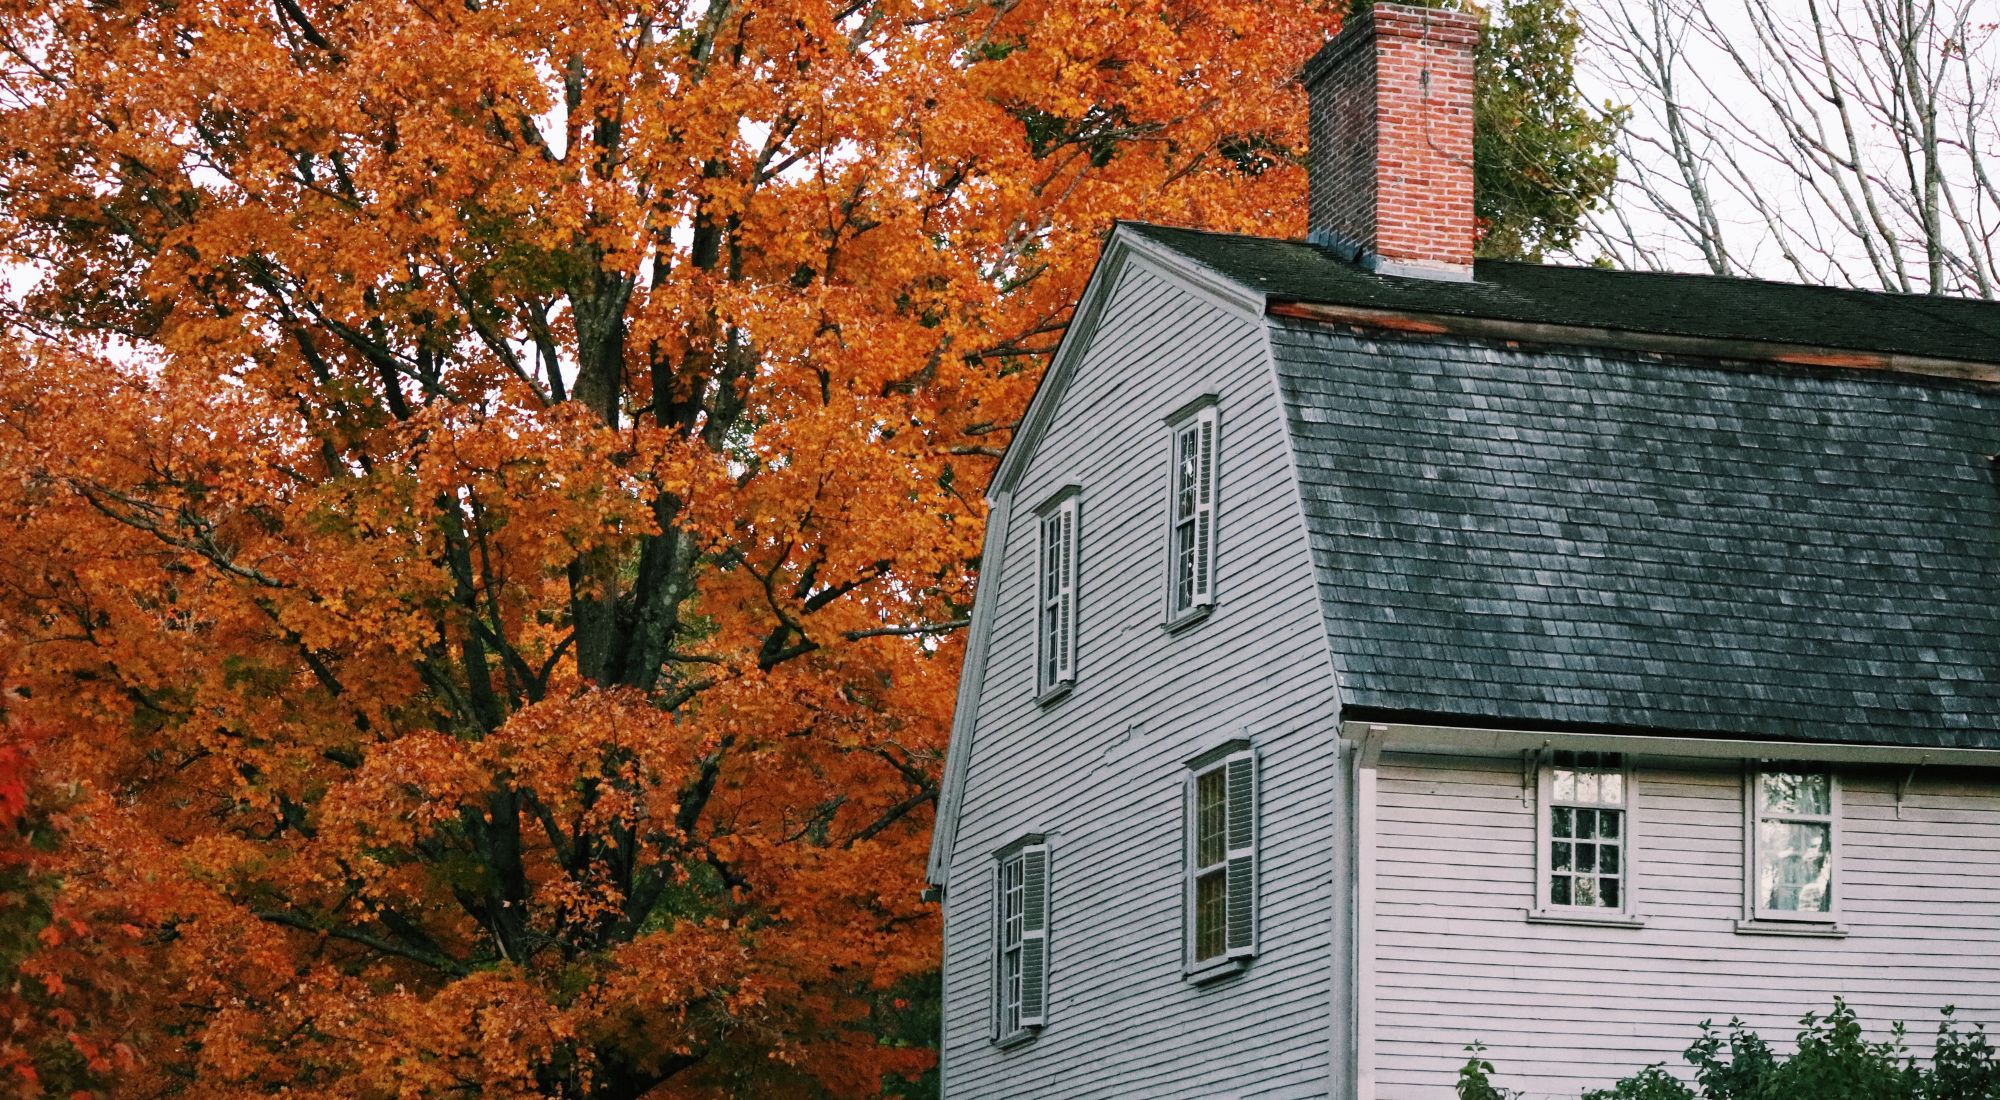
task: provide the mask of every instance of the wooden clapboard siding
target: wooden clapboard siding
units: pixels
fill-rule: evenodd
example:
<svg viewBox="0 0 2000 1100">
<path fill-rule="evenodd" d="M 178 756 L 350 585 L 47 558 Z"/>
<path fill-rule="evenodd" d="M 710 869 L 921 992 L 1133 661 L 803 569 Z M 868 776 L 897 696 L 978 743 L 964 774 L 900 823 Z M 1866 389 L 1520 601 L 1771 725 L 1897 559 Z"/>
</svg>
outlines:
<svg viewBox="0 0 2000 1100">
<path fill-rule="evenodd" d="M 1625 929 L 1529 924 L 1522 918 L 1534 895 L 1534 817 L 1523 797 L 1520 760 L 1385 756 L 1378 777 L 1376 856 L 1376 1064 L 1380 1100 L 1429 1100 L 1448 1095 L 1466 1043 L 1483 1040 L 1505 1083 L 1536 1097 L 1573 1097 L 1654 1061 L 1685 1069 L 1680 1056 L 1701 1020 L 1740 1017 L 1771 1039 L 1790 1039 L 1801 1015 L 1843 995 L 1881 1037 L 1896 1019 L 1910 1025 L 1912 1047 L 1923 1049 L 1948 1003 L 1966 1020 L 2000 1025 L 2000 775 L 1925 769 L 1917 775 L 1898 818 L 1895 775 L 1883 769 L 1842 770 L 1843 939 L 1738 935 L 1733 924 L 1742 914 L 1743 809 L 1740 765 L 1689 761 L 1635 761 L 1632 884 L 1645 928 Z"/>
<path fill-rule="evenodd" d="M 950 1100 L 991 1097 L 1325 1096 L 1332 1067 L 1336 702 L 1306 535 L 1260 316 L 1207 294 L 1178 274 L 1136 256 L 1123 269 L 1057 410 L 1014 492 L 1001 575 L 983 577 L 979 599 L 996 601 L 946 892 L 944 1084 Z M 1183 762 L 1208 741 L 1247 733 L 1263 751 L 1261 953 L 1246 972 L 1203 988 L 1181 979 Z M 1051 849 L 1049 1023 L 1031 1043 L 1003 1050 L 990 1043 L 993 851 L 1026 831 L 1046 833 Z M 1169 434 L 1163 418 L 1204 391 L 1219 396 L 1220 423 L 1215 609 L 1208 619 L 1173 635 L 1164 630 Z M 1035 506 L 1070 482 L 1081 485 L 1076 688 L 1046 708 L 1035 701 Z"/>
</svg>

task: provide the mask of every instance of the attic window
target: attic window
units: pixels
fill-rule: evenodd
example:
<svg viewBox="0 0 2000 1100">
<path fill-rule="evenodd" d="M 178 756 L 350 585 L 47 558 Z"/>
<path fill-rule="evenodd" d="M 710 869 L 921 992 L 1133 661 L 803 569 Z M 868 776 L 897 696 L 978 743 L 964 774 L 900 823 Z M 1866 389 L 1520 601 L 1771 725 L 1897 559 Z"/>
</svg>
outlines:
<svg viewBox="0 0 2000 1100">
<path fill-rule="evenodd" d="M 1077 589 L 1079 528 L 1079 489 L 1068 485 L 1038 509 L 1040 531 L 1037 606 L 1038 667 L 1037 680 L 1038 697 L 1047 703 L 1068 690 L 1076 680 Z"/>
<path fill-rule="evenodd" d="M 1176 626 L 1192 621 L 1208 611 L 1214 604 L 1217 484 L 1219 480 L 1219 418 L 1214 396 L 1197 401 L 1168 419 L 1171 431 L 1168 548 L 1168 626 Z"/>
</svg>

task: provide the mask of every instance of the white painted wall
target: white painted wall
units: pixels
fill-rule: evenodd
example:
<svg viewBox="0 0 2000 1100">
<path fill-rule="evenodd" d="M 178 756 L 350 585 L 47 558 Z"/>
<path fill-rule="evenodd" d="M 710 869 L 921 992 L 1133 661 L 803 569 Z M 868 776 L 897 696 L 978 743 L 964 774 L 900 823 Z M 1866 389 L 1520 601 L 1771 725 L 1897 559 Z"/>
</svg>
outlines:
<svg viewBox="0 0 2000 1100">
<path fill-rule="evenodd" d="M 1849 767 L 1842 774 L 1845 939 L 1748 936 L 1733 931 L 1742 910 L 1742 768 L 1737 762 L 1635 761 L 1634 888 L 1645 928 L 1621 929 L 1528 924 L 1522 916 L 1534 897 L 1534 810 L 1523 798 L 1521 760 L 1395 755 L 1383 758 L 1377 781 L 1375 1055 L 1379 1100 L 1443 1100 L 1472 1040 L 1484 1040 L 1503 1084 L 1539 1097 L 1574 1097 L 1655 1061 L 1686 1070 L 1680 1056 L 1702 1020 L 1740 1016 L 1769 1039 L 1790 1039 L 1801 1016 L 1843 995 L 1882 1038 L 1892 1020 L 1909 1024 L 1913 1048 L 1925 1049 L 1945 1004 L 1957 1005 L 1961 1019 L 2000 1026 L 2000 773 L 1928 768 L 1918 773 L 1898 820 L 1893 771 Z"/>
<path fill-rule="evenodd" d="M 1125 269 L 1052 424 L 1013 496 L 1000 575 L 983 577 L 980 600 L 998 600 L 946 892 L 944 1085 L 949 1100 L 996 1097 L 1295 1097 L 1327 1095 L 1335 1054 L 1333 963 L 1337 700 L 1278 396 L 1257 312 L 1237 310 L 1142 260 Z M 1247 972 L 1203 988 L 1181 979 L 1182 762 L 1207 740 L 1246 732 L 1263 749 L 1261 954 Z M 1029 1044 L 1003 1051 L 990 1042 L 992 852 L 1027 831 L 1048 833 L 1051 846 L 1050 1005 L 1048 1026 Z M 1204 390 L 1221 396 L 1216 610 L 1208 620 L 1172 636 L 1163 630 L 1168 434 L 1162 418 Z M 1064 700 L 1043 708 L 1034 699 L 1035 506 L 1070 480 L 1082 485 L 1077 688 Z"/>
</svg>

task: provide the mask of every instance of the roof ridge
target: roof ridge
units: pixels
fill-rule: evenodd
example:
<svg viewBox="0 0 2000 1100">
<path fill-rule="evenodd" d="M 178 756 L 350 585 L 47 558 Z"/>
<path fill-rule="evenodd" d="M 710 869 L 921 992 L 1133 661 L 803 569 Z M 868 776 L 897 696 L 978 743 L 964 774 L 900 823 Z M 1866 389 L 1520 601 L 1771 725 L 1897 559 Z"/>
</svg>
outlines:
<svg viewBox="0 0 2000 1100">
<path fill-rule="evenodd" d="M 1506 260 L 1479 260 L 1472 282 L 1446 282 L 1373 273 L 1343 260 L 1335 250 L 1304 240 L 1123 220 L 1119 224 L 1271 300 L 1351 307 L 1400 315 L 1451 315 L 1533 326 L 1663 335 L 1730 344 L 1781 345 L 1795 350 L 1841 352 L 1829 365 L 1883 367 L 1900 374 L 1955 374 L 1948 364 L 1975 364 L 1985 372 L 2000 364 L 2000 300 L 1868 290 L 1728 275 L 1643 271 Z"/>
<path fill-rule="evenodd" d="M 1731 283 L 1902 300 L 1914 306 L 1941 302 L 2000 308 L 2000 300 L 1960 295 L 1877 289 L 1758 277 L 1746 275 L 1685 271 L 1647 270 L 1497 258 L 1479 258 L 1475 264 L 1564 271 L 1587 272 L 1611 276 L 1654 279 L 1692 280 L 1708 283 Z M 1267 238 L 1274 241 L 1291 243 L 1282 238 Z"/>
<path fill-rule="evenodd" d="M 1915 306 L 1936 302 L 1957 303 L 2000 309 L 2000 300 L 1963 295 L 1855 287 L 1736 274 L 1718 274 L 1709 272 L 1601 267 L 1584 263 L 1563 263 L 1479 256 L 1475 261 L 1475 266 L 1498 266 L 1599 274 L 1622 277 L 1691 280 L 1712 283 L 1733 283 L 1903 300 Z M 1338 250 L 1303 239 L 1153 222 L 1140 219 L 1117 219 L 1118 223 L 1149 229 L 1303 248 L 1347 264 L 1360 274 L 1374 274 L 1341 258 Z"/>
</svg>

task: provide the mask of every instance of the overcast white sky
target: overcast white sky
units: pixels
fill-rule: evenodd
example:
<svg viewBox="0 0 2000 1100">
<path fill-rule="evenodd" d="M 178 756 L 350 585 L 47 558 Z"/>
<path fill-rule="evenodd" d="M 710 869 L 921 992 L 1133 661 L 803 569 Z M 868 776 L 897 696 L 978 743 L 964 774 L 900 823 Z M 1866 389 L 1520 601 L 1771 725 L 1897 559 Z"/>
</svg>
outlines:
<svg viewBox="0 0 2000 1100">
<path fill-rule="evenodd" d="M 1784 149 L 1777 121 L 1727 54 L 1683 22 L 1678 22 L 1686 52 L 1681 93 L 1711 114 L 1737 116 L 1717 131 L 1746 167 L 1735 188 L 1724 177 L 1714 182 L 1718 211 L 1730 252 L 1758 276 L 1783 279 L 1868 284 L 1873 275 L 1859 242 L 1800 185 Z M 1617 55 L 1603 40 L 1623 9 L 1642 9 L 1649 0 L 1575 0 L 1593 34 L 1582 48 L 1579 84 L 1591 101 L 1632 103 L 1636 108 L 1630 124 L 1641 156 L 1648 155 L 1648 140 L 1663 137 L 1660 117 L 1616 81 Z M 1968 34 L 1951 40 L 1968 48 L 1964 74 L 1976 85 L 1974 98 L 2000 93 L 2000 0 L 1912 0 L 1941 14 L 1964 12 Z M 1705 5 L 1735 47 L 1751 57 L 1754 70 L 1768 75 L 1777 71 L 1768 58 L 1762 59 L 1744 6 L 1756 0 L 1664 0 L 1673 9 Z M 1672 268 L 1706 271 L 1699 252 L 1680 240 L 1663 219 L 1644 217 L 1642 199 L 1624 184 L 1617 205 L 1632 215 Z M 2000 106 L 1984 106 L 1969 153 L 1941 157 L 1948 175 L 1969 193 L 1970 155 L 1983 157 L 1991 173 L 2000 174 Z M 1817 0 L 1822 14 L 1853 29 L 1867 27 L 1867 5 L 1890 11 L 1899 0 Z M 1893 181 L 1904 169 L 1881 127 L 1868 127 L 1863 120 L 1862 143 L 1873 148 L 1879 176 Z M 1764 0 L 1790 32 L 1808 40 L 1807 0 Z M 1802 264 L 1788 259 L 1755 203 L 1762 202 L 1785 223 L 1793 257 L 1819 250 L 1824 257 L 1806 256 Z M 1851 79 L 1861 87 L 1884 80 L 1886 65 L 1850 63 Z M 1829 52 L 1865 54 L 1868 43 L 1841 42 L 1836 33 Z M 1639 166 L 1628 160 L 1620 171 L 1627 178 Z M 1988 211 L 1989 225 L 2000 220 L 2000 211 Z"/>
</svg>

